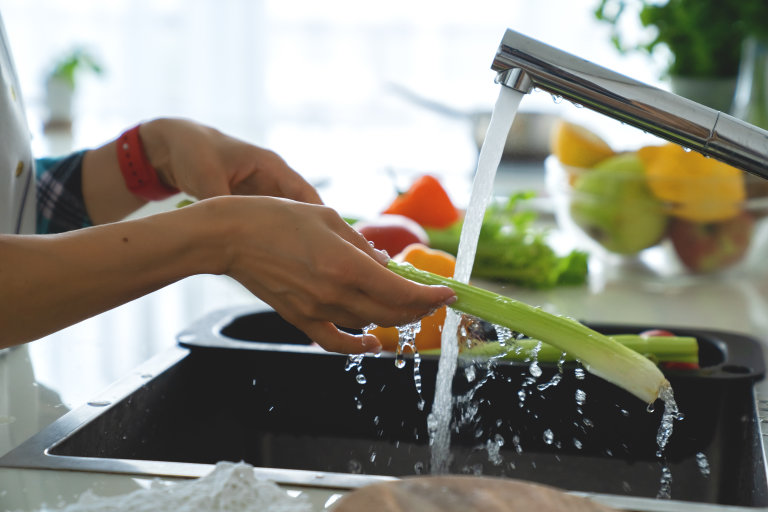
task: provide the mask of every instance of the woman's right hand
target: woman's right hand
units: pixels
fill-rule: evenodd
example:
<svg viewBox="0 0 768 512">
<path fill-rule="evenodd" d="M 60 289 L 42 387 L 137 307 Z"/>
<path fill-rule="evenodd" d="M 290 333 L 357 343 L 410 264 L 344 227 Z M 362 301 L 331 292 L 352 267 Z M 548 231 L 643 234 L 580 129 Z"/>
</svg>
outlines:
<svg viewBox="0 0 768 512">
<path fill-rule="evenodd" d="M 213 220 L 219 235 L 224 234 L 222 266 L 216 270 L 235 279 L 328 351 L 347 353 L 379 352 L 380 344 L 374 335 L 354 336 L 336 327 L 362 328 L 368 325 L 393 326 L 409 323 L 455 300 L 455 293 L 448 287 L 420 285 L 403 278 L 386 269 L 387 255 L 376 250 L 332 209 L 325 206 L 269 197 L 245 197 L 231 196 L 206 200 L 185 208 L 200 210 L 204 216 L 201 222 Z"/>
</svg>

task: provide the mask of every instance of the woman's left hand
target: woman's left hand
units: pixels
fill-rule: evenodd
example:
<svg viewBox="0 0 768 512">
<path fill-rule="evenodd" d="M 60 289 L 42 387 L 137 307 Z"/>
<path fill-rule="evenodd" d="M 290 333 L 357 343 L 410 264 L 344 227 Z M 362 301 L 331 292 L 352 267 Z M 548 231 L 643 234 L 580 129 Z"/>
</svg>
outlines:
<svg viewBox="0 0 768 512">
<path fill-rule="evenodd" d="M 157 119 L 140 125 L 140 134 L 147 156 L 166 184 L 175 187 L 192 196 L 201 199 L 224 195 L 257 195 L 279 197 L 309 203 L 322 204 L 319 194 L 307 181 L 296 172 L 276 153 L 226 135 L 215 129 L 182 119 Z"/>
</svg>

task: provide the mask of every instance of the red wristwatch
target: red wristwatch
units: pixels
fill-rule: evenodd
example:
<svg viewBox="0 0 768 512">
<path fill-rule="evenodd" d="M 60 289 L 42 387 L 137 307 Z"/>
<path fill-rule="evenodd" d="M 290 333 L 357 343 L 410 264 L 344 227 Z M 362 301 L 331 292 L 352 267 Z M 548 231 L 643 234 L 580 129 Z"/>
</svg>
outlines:
<svg viewBox="0 0 768 512">
<path fill-rule="evenodd" d="M 135 195 L 147 200 L 156 201 L 164 199 L 178 193 L 178 189 L 168 186 L 162 182 L 156 170 L 150 163 L 145 153 L 139 134 L 139 124 L 123 133 L 117 140 L 117 156 L 120 169 L 129 190 Z"/>
</svg>

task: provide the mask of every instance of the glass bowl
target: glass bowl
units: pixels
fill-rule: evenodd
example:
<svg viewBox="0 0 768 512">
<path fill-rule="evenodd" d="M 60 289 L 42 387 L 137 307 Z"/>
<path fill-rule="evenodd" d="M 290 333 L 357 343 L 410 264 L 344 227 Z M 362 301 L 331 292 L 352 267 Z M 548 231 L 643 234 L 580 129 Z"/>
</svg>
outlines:
<svg viewBox="0 0 768 512">
<path fill-rule="evenodd" d="M 553 202 L 558 228 L 573 240 L 575 245 L 606 261 L 621 262 L 639 262 L 659 275 L 713 275 L 740 273 L 759 273 L 768 271 L 768 262 L 764 257 L 768 252 L 768 181 L 737 170 L 727 176 L 698 175 L 695 170 L 686 168 L 683 173 L 662 175 L 639 171 L 631 152 L 614 156 L 612 164 L 587 169 L 565 166 L 552 154 L 545 160 L 547 192 Z"/>
</svg>

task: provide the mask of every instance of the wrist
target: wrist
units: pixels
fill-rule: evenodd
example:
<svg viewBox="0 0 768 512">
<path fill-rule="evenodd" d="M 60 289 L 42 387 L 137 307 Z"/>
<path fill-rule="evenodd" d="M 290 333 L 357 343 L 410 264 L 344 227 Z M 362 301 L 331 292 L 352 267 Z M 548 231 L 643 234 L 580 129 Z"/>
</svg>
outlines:
<svg viewBox="0 0 768 512">
<path fill-rule="evenodd" d="M 171 213 L 178 223 L 173 231 L 185 234 L 187 253 L 195 263 L 195 269 L 194 274 L 208 274 L 223 275 L 228 273 L 231 266 L 234 252 L 232 240 L 237 239 L 236 228 L 237 223 L 231 222 L 232 216 L 230 209 L 232 197 L 217 197 L 196 202 L 179 208 Z"/>
<path fill-rule="evenodd" d="M 148 156 L 141 132 L 141 124 L 124 132 L 117 140 L 116 148 L 119 167 L 127 187 L 134 195 L 146 200 L 161 200 L 180 192 L 173 185 L 168 183 L 155 167 Z"/>
</svg>

